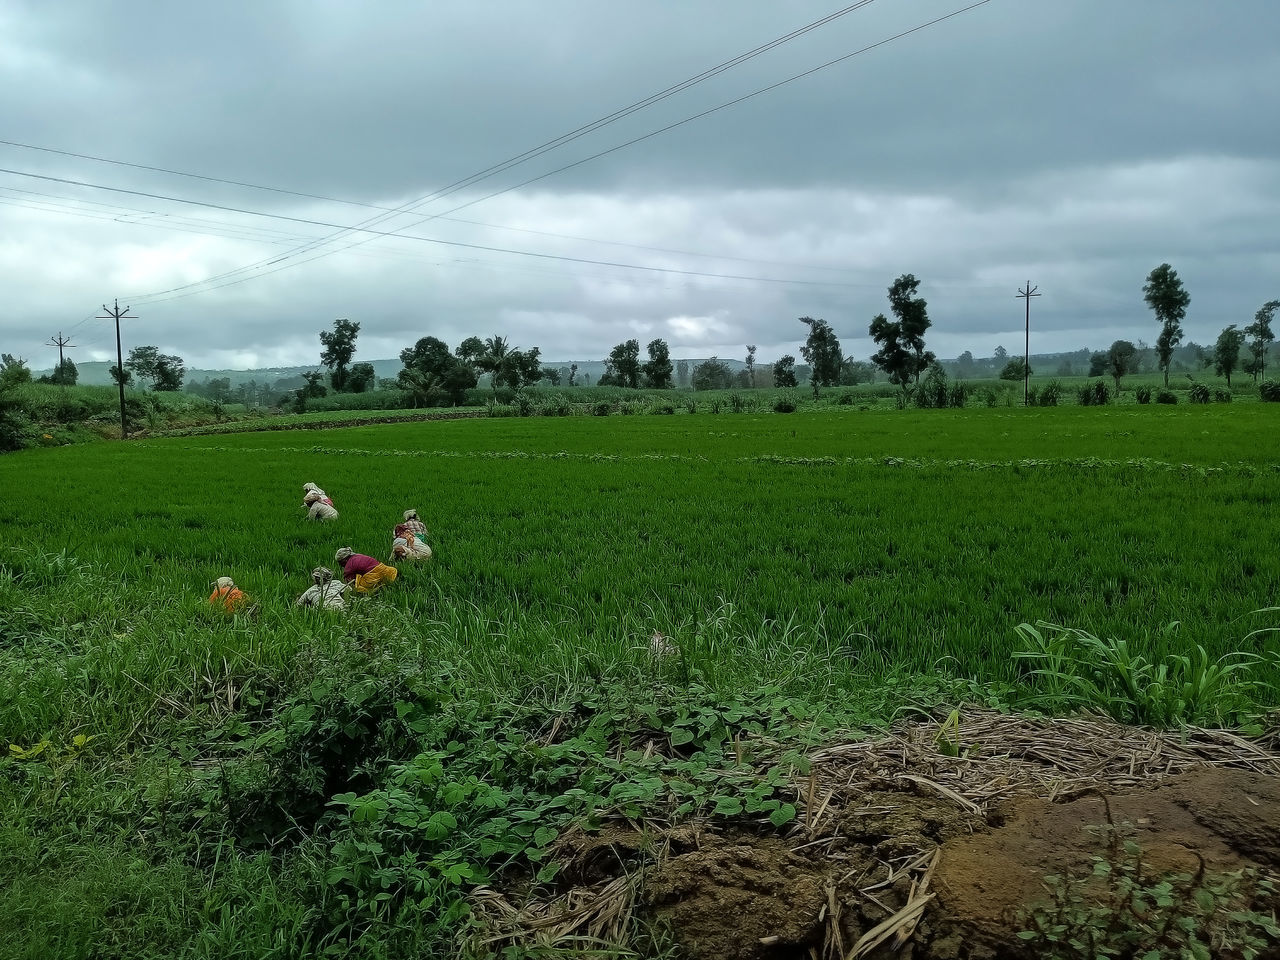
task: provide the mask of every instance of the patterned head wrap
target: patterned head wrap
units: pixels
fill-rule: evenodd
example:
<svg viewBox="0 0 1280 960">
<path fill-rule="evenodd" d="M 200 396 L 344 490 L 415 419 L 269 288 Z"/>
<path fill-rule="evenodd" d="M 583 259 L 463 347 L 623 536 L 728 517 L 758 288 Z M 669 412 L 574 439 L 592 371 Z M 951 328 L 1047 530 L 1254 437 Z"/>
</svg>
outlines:
<svg viewBox="0 0 1280 960">
<path fill-rule="evenodd" d="M 418 519 L 418 515 L 416 509 L 412 509 L 405 510 L 403 514 L 403 520 L 408 521 L 412 519 Z"/>
<path fill-rule="evenodd" d="M 324 566 L 319 566 L 314 568 L 311 574 L 313 581 L 318 585 L 331 581 L 333 577 L 332 571 L 328 568 Z"/>
<path fill-rule="evenodd" d="M 354 551 L 349 547 L 340 547 L 335 554 L 335 559 L 339 564 L 354 555 Z"/>
</svg>

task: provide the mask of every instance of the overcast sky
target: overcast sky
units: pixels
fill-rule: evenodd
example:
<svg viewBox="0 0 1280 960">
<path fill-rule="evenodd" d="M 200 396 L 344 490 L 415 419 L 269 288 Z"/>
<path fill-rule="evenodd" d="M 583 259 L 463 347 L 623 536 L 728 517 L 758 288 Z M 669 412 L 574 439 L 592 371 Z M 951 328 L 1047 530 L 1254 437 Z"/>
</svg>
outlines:
<svg viewBox="0 0 1280 960">
<path fill-rule="evenodd" d="M 362 323 L 357 359 L 390 358 L 418 338 L 501 334 L 551 360 L 600 359 L 620 340 L 664 338 L 678 357 L 738 357 L 754 342 L 763 361 L 799 351 L 802 314 L 828 319 L 852 356 L 873 352 L 866 330 L 896 275 L 915 273 L 930 307 L 929 345 L 941 357 L 1021 348 L 1024 308 L 1015 291 L 1029 280 L 1044 295 L 1032 303 L 1032 353 L 1105 346 L 1118 337 L 1154 342 L 1159 329 L 1141 296 L 1150 269 L 1171 262 L 1191 295 L 1186 337 L 1205 344 L 1280 293 L 1280 3 L 1270 0 L 994 0 L 758 95 L 550 176 L 542 176 L 960 10 L 967 0 L 876 0 L 569 143 L 442 196 L 451 186 L 840 10 L 840 1 L 659 0 L 628 4 L 583 0 L 470 3 L 312 0 L 211 3 L 0 0 L 0 140 L 0 182 L 0 348 L 47 368 L 57 353 L 43 343 L 60 330 L 73 336 L 73 360 L 115 359 L 112 324 L 92 317 L 115 296 L 138 317 L 124 324 L 124 345 L 155 344 L 202 368 L 315 363 L 319 331 L 340 316 Z M 390 236 L 338 230 L 363 224 Z"/>
</svg>

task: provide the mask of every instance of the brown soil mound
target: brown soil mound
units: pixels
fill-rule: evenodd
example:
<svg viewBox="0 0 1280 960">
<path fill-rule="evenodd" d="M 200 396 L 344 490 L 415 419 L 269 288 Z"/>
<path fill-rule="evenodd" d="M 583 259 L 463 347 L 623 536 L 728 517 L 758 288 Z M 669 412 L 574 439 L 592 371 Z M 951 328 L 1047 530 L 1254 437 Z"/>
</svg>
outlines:
<svg viewBox="0 0 1280 960">
<path fill-rule="evenodd" d="M 1280 910 L 1275 874 L 1280 867 L 1280 755 L 1273 741 L 1249 741 L 1216 730 L 1164 736 L 1099 720 L 1034 720 L 969 709 L 958 731 L 940 739 L 938 723 L 905 725 L 886 738 L 831 747 L 813 754 L 811 773 L 793 787 L 800 818 L 784 837 L 753 821 L 715 822 L 673 829 L 624 826 L 568 838 L 560 852 L 564 888 L 553 899 L 527 899 L 518 907 L 498 891 L 481 891 L 474 900 L 487 945 L 514 944 L 649 950 L 634 943 L 635 918 L 693 958 L 840 958 L 903 956 L 971 960 L 1044 956 L 1048 943 L 1018 937 L 1044 923 L 1082 924 L 1090 909 L 1126 913 L 1115 926 L 1140 942 L 1132 957 L 1177 942 L 1176 919 L 1193 924 L 1216 958 L 1247 956 L 1228 915 L 1252 910 L 1249 930 L 1261 938 L 1256 956 L 1280 959 L 1280 936 L 1269 945 L 1264 918 Z M 1149 888 L 1169 877 L 1168 907 L 1120 894 L 1125 882 Z"/>
</svg>

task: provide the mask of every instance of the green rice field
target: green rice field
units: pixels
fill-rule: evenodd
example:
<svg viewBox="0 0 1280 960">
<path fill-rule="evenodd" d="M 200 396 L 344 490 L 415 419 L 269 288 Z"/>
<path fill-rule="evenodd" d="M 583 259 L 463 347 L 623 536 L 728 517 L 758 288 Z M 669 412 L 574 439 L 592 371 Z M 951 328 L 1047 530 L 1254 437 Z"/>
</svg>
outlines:
<svg viewBox="0 0 1280 960">
<path fill-rule="evenodd" d="M 351 846 L 402 762 L 434 744 L 479 783 L 504 783 L 518 765 L 484 753 L 559 718 L 609 743 L 637 724 L 666 729 L 701 710 L 720 724 L 757 723 L 786 739 L 888 721 L 903 705 L 974 700 L 1027 709 L 1076 709 L 1071 697 L 1053 700 L 1018 625 L 1046 621 L 1124 643 L 1125 654 L 1152 665 L 1180 657 L 1248 666 L 1215 688 L 1223 696 L 1187 720 L 1239 722 L 1280 703 L 1280 533 L 1277 411 L 1264 405 L 911 411 L 820 409 L 773 413 L 448 420 L 337 429 L 196 436 L 32 450 L 0 458 L 0 750 L 0 896 L 0 912 L 21 935 L 0 944 L 0 957 L 431 955 L 466 922 L 458 891 L 501 870 L 537 870 L 532 834 L 433 869 L 406 920 L 407 873 L 361 873 L 351 861 L 390 862 Z M 404 508 L 417 507 L 436 555 L 380 593 L 333 615 L 293 608 L 312 570 L 345 545 L 384 559 Z M 588 749 L 549 780 L 521 779 L 503 797 L 563 797 L 567 781 L 609 806 L 629 771 L 585 774 Z M 210 580 L 232 575 L 256 609 L 232 618 L 208 608 Z M 341 516 L 325 526 L 305 522 L 300 488 L 311 480 L 329 492 Z M 454 836 L 439 849 L 461 853 L 483 830 L 451 806 Z M 635 803 L 677 802 L 670 769 Z M 584 811 L 560 800 L 551 835 Z"/>
</svg>

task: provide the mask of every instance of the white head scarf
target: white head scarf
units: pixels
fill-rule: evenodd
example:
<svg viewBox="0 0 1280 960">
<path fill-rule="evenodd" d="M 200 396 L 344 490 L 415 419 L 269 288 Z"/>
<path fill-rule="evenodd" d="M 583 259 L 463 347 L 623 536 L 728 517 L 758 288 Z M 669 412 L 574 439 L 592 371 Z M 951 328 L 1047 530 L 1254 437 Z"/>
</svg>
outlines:
<svg viewBox="0 0 1280 960">
<path fill-rule="evenodd" d="M 354 555 L 354 551 L 349 547 L 344 546 L 338 549 L 335 554 L 335 561 L 341 563 L 350 557 Z"/>
<path fill-rule="evenodd" d="M 418 515 L 416 509 L 409 509 L 404 511 L 403 516 L 403 520 L 407 522 L 412 519 L 418 519 Z"/>
</svg>

